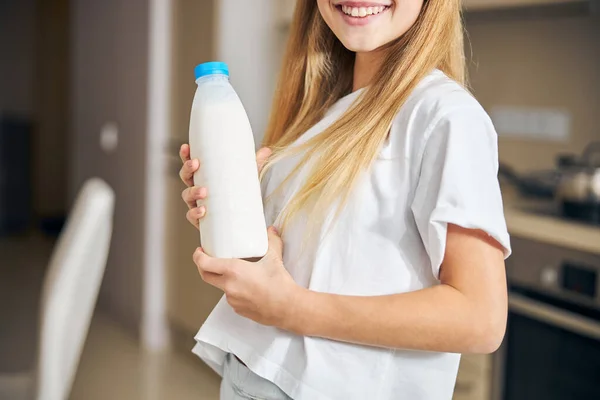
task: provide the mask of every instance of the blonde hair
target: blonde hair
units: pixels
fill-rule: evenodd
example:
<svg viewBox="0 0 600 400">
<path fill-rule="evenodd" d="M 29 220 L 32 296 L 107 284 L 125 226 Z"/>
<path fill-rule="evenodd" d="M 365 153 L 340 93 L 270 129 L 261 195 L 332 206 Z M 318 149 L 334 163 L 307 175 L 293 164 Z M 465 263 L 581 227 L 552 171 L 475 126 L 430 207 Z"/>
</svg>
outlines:
<svg viewBox="0 0 600 400">
<path fill-rule="evenodd" d="M 273 150 L 261 174 L 261 178 L 277 162 L 284 158 L 305 152 L 299 163 L 282 184 L 280 190 L 309 160 L 311 167 L 306 180 L 282 211 L 281 230 L 302 210 L 310 211 L 310 221 L 322 221 L 327 210 L 337 203 L 336 218 L 347 202 L 350 193 L 361 173 L 370 168 L 386 138 L 395 117 L 411 92 L 422 79 L 436 67 L 461 84 L 465 82 L 465 62 L 461 13 L 461 0 L 426 0 L 415 24 L 400 38 L 386 46 L 384 60 L 374 79 L 358 101 L 335 122 L 320 134 L 300 145 L 291 146 L 298 138 L 321 119 L 330 106 L 352 90 L 354 59 L 354 53 L 345 48 L 322 19 L 315 0 L 298 0 L 270 118 L 263 144 Z"/>
</svg>

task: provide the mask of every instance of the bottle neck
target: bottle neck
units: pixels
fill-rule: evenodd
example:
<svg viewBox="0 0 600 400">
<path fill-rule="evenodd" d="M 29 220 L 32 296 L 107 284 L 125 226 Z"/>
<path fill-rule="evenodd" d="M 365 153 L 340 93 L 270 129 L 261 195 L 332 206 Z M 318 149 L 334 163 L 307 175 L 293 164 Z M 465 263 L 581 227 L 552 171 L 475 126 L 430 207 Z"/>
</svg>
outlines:
<svg viewBox="0 0 600 400">
<path fill-rule="evenodd" d="M 206 81 L 215 80 L 222 80 L 229 81 L 229 76 L 224 74 L 210 74 L 201 77 L 196 80 L 196 83 L 199 84 L 202 82 Z"/>
</svg>

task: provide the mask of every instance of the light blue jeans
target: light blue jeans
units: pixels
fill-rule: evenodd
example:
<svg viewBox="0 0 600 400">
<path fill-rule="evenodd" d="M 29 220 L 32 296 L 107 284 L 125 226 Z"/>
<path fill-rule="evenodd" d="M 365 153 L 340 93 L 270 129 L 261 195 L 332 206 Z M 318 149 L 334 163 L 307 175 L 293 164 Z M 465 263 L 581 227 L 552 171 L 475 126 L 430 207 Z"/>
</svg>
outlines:
<svg viewBox="0 0 600 400">
<path fill-rule="evenodd" d="M 273 383 L 255 374 L 238 360 L 234 355 L 228 354 L 225 361 L 223 377 L 220 389 L 220 400 L 293 400 L 288 396 Z"/>
</svg>

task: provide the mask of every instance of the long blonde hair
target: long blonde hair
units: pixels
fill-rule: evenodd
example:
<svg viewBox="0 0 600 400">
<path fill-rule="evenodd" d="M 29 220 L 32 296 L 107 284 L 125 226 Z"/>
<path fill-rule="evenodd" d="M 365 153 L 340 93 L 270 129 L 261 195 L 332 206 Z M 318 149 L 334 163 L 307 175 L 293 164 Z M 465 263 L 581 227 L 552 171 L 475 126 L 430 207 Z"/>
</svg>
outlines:
<svg viewBox="0 0 600 400">
<path fill-rule="evenodd" d="M 311 166 L 307 179 L 283 210 L 281 230 L 302 210 L 309 210 L 312 221 L 321 221 L 328 209 L 337 203 L 336 217 L 340 213 L 361 173 L 368 169 L 376 157 L 388 134 L 394 118 L 411 92 L 422 79 L 436 67 L 461 84 L 465 81 L 465 62 L 461 13 L 461 0 L 425 0 L 417 21 L 403 36 L 387 46 L 384 60 L 374 80 L 361 95 L 361 100 L 357 102 L 335 122 L 320 134 L 299 146 L 289 146 L 321 119 L 330 106 L 352 90 L 354 59 L 355 54 L 344 47 L 322 19 L 315 0 L 298 0 L 267 130 L 262 145 L 272 148 L 273 152 L 262 171 L 261 178 L 277 162 L 286 157 L 305 152 L 300 162 L 283 183 L 280 188 L 310 160 Z"/>
</svg>

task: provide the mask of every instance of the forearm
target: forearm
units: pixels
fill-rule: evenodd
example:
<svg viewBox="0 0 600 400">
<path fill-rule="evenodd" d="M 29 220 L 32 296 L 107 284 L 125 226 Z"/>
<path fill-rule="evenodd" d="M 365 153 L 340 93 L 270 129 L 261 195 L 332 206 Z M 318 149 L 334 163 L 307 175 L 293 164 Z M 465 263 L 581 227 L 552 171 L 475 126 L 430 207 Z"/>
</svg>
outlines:
<svg viewBox="0 0 600 400">
<path fill-rule="evenodd" d="M 341 341 L 383 347 L 445 352 L 468 353 L 485 353 L 495 351 L 504 333 L 504 326 L 492 317 L 492 313 L 485 304 L 476 304 L 452 286 L 442 284 L 433 287 L 413 292 L 393 295 L 368 297 L 345 296 L 305 291 L 300 296 L 290 318 L 290 330 L 301 335 L 320 337 Z"/>
</svg>

